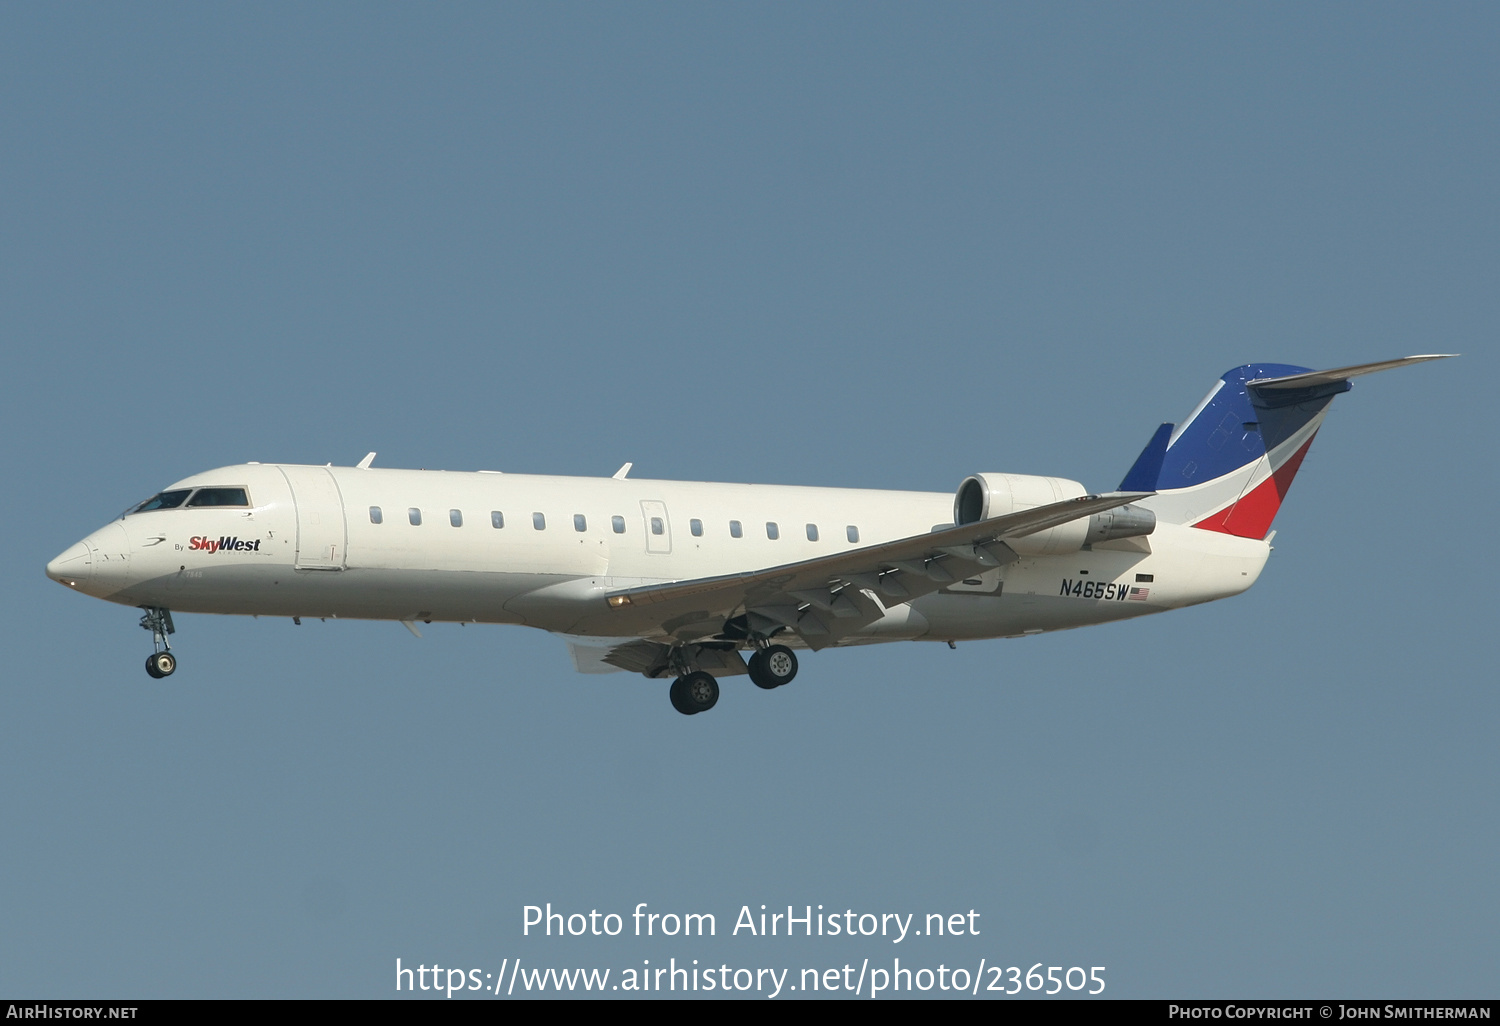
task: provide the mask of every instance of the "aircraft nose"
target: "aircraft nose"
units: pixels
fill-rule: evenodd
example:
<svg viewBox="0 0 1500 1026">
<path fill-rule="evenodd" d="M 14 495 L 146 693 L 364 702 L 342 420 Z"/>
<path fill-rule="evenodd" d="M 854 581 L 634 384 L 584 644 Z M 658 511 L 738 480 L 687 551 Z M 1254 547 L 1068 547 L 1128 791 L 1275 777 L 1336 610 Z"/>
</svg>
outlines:
<svg viewBox="0 0 1500 1026">
<path fill-rule="evenodd" d="M 69 547 L 47 564 L 46 575 L 53 580 L 68 586 L 73 587 L 88 580 L 92 572 L 92 558 L 90 549 L 85 542 L 81 541 Z"/>
<path fill-rule="evenodd" d="M 48 575 L 66 585 L 93 596 L 107 598 L 131 584 L 130 567 L 131 547 L 128 532 L 118 521 L 98 530 L 48 563 Z"/>
</svg>

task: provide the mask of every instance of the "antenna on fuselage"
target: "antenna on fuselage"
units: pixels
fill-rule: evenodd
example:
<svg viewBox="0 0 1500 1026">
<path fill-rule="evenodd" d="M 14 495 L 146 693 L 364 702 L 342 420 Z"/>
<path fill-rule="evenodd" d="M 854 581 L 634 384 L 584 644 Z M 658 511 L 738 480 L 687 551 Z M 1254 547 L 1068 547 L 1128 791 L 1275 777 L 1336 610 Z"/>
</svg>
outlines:
<svg viewBox="0 0 1500 1026">
<path fill-rule="evenodd" d="M 377 454 L 372 451 L 367 454 L 356 466 L 357 469 L 369 469 L 371 466 Z"/>
<path fill-rule="evenodd" d="M 622 480 L 626 479 L 628 474 L 633 466 L 633 462 L 626 462 L 621 466 L 619 470 L 612 475 L 612 479 Z"/>
</svg>

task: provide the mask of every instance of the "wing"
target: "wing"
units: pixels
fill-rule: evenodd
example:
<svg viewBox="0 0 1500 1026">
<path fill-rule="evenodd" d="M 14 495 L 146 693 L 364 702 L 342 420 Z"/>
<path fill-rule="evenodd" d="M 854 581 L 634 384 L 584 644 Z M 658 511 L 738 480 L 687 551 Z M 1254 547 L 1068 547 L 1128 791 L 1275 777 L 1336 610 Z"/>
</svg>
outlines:
<svg viewBox="0 0 1500 1026">
<path fill-rule="evenodd" d="M 580 673 L 593 674 L 628 671 L 651 677 L 666 677 L 672 669 L 672 646 L 661 642 L 636 638 L 603 639 L 591 637 L 570 636 L 565 639 L 576 668 Z M 716 678 L 748 673 L 745 661 L 734 645 L 712 642 L 707 645 L 688 645 L 691 663 L 695 668 L 710 671 Z"/>
<path fill-rule="evenodd" d="M 742 632 L 768 634 L 783 627 L 796 632 L 811 649 L 823 648 L 883 617 L 887 608 L 939 589 L 984 569 L 1001 566 L 1019 558 L 1005 540 L 1026 536 L 1148 497 L 1152 492 L 1118 492 L 1101 495 L 1087 495 L 997 517 L 813 559 L 750 572 L 639 587 L 608 594 L 608 611 L 589 620 L 606 634 L 666 637 L 682 643 L 724 636 L 727 622 L 744 615 Z"/>
</svg>

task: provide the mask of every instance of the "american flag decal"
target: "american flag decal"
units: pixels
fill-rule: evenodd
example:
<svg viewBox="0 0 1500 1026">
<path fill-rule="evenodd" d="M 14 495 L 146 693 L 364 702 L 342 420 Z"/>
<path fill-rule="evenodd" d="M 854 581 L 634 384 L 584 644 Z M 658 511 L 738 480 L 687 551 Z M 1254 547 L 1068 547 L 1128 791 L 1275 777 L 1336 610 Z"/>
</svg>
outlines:
<svg viewBox="0 0 1500 1026">
<path fill-rule="evenodd" d="M 1133 601 L 1144 601 L 1148 599 L 1150 588 L 1132 587 L 1129 590 L 1128 600 Z"/>
</svg>

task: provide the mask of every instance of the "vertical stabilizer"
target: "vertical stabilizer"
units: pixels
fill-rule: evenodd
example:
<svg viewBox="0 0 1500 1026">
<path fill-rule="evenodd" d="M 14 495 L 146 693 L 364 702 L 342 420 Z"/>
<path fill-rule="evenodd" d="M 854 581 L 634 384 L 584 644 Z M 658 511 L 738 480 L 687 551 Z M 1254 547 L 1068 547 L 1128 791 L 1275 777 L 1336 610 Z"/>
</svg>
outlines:
<svg viewBox="0 0 1500 1026">
<path fill-rule="evenodd" d="M 1256 539 L 1265 538 L 1334 396 L 1350 390 L 1352 377 L 1443 357 L 1427 355 L 1321 371 L 1280 364 L 1248 364 L 1226 372 L 1181 425 L 1160 427 L 1123 481 L 1121 489 L 1157 491 L 1157 496 L 1139 502 L 1165 521 Z"/>
</svg>

